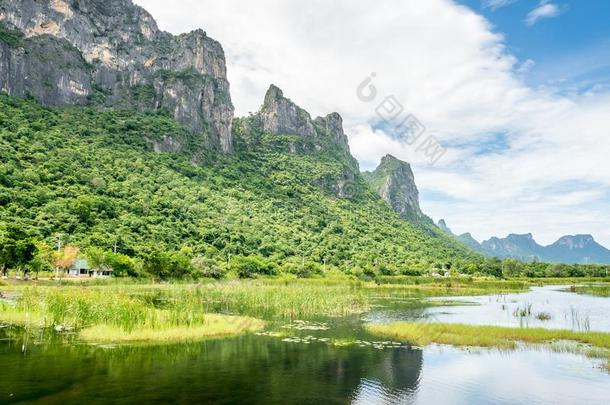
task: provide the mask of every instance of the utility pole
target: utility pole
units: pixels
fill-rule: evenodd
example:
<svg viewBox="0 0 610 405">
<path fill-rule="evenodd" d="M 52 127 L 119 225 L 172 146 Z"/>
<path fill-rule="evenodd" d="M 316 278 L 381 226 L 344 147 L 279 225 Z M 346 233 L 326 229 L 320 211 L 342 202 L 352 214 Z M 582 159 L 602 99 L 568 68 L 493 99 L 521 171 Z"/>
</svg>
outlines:
<svg viewBox="0 0 610 405">
<path fill-rule="evenodd" d="M 62 240 L 61 239 L 61 234 L 58 234 L 58 243 L 57 248 L 58 260 L 60 259 L 61 251 Z M 55 268 L 56 278 L 59 276 L 59 269 L 57 265 L 56 266 Z"/>
<path fill-rule="evenodd" d="M 326 272 L 326 263 L 327 259 L 325 257 L 323 260 L 324 265 L 323 270 L 325 274 Z"/>
<path fill-rule="evenodd" d="M 115 238 L 113 250 L 113 252 L 116 256 L 117 252 L 117 239 Z"/>
</svg>

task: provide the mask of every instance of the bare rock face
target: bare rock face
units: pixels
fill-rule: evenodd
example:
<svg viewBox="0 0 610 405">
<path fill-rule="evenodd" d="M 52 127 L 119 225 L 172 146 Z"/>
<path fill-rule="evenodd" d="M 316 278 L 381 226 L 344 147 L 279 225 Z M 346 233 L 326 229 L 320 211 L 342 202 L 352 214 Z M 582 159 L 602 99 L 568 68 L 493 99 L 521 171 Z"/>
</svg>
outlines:
<svg viewBox="0 0 610 405">
<path fill-rule="evenodd" d="M 275 134 L 284 134 L 299 135 L 312 138 L 316 135 L 314 126 L 310 114 L 288 99 L 284 97 L 283 91 L 274 85 L 271 85 L 265 96 L 264 103 L 259 113 L 262 123 L 263 130 Z"/>
<path fill-rule="evenodd" d="M 219 149 L 230 153 L 233 149 L 231 126 L 233 111 L 226 74 L 224 51 L 219 43 L 211 39 L 201 30 L 177 36 L 160 31 L 151 15 L 128 0 L 1 0 L 0 5 L 0 31 L 9 35 L 0 35 L 0 90 L 16 96 L 32 96 L 45 105 L 91 105 L 101 108 L 127 108 L 142 111 L 168 110 L 175 118 L 201 137 L 196 142 L 203 147 Z"/>
<path fill-rule="evenodd" d="M 419 200 L 419 193 L 415 183 L 413 172 L 409 164 L 398 159 L 390 155 L 386 155 L 382 160 L 380 164 L 374 172 L 369 173 L 365 173 L 365 178 L 383 199 L 401 216 L 406 219 L 418 220 L 426 218 L 420 209 Z"/>
<path fill-rule="evenodd" d="M 263 105 L 258 113 L 254 117 L 262 131 L 276 135 L 287 135 L 296 136 L 295 142 L 289 145 L 290 151 L 294 153 L 329 152 L 333 153 L 351 166 L 357 169 L 358 165 L 356 160 L 351 155 L 347 138 L 343 128 L 343 118 L 335 112 L 323 117 L 313 119 L 309 113 L 284 96 L 283 91 L 272 84 L 266 93 Z"/>
</svg>

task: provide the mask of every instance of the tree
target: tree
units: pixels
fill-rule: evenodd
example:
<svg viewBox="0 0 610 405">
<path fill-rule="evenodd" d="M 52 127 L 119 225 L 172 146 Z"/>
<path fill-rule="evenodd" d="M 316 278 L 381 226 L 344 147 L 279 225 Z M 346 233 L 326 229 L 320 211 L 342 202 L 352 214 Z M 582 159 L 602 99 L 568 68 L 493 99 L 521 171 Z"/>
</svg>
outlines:
<svg viewBox="0 0 610 405">
<path fill-rule="evenodd" d="M 502 263 L 502 275 L 506 278 L 515 277 L 521 275 L 523 271 L 524 267 L 523 263 L 515 259 L 505 259 Z"/>
<path fill-rule="evenodd" d="M 24 276 L 27 271 L 27 266 L 34 257 L 36 250 L 36 244 L 35 239 L 28 237 L 18 226 L 9 226 L 7 230 L 6 235 L 0 238 L 0 261 L 3 275 L 8 277 L 8 270 L 12 268 L 20 271 L 24 271 Z"/>
<path fill-rule="evenodd" d="M 69 245 L 59 252 L 55 252 L 54 257 L 54 264 L 57 271 L 61 270 L 63 274 L 65 272 L 73 266 L 78 256 L 80 251 L 78 247 Z"/>
<path fill-rule="evenodd" d="M 113 275 L 116 277 L 139 277 L 140 275 L 139 269 L 138 262 L 128 256 L 121 254 L 110 254 L 107 258 L 109 267 L 111 267 L 113 271 Z"/>
<path fill-rule="evenodd" d="M 151 275 L 156 276 L 164 280 L 172 278 L 180 278 L 190 273 L 192 269 L 189 258 L 184 254 L 180 252 L 175 252 L 171 253 L 158 250 L 154 250 L 144 258 L 144 270 Z"/>
<path fill-rule="evenodd" d="M 231 270 L 236 271 L 240 278 L 254 278 L 260 275 L 271 275 L 276 274 L 277 269 L 274 265 L 265 261 L 264 259 L 257 256 L 250 256 L 246 257 L 238 256 L 231 261 Z"/>
<path fill-rule="evenodd" d="M 225 269 L 219 266 L 216 260 L 208 258 L 204 256 L 197 256 L 191 260 L 191 265 L 193 269 L 193 273 L 192 274 L 194 278 L 209 278 L 220 279 L 224 277 L 226 273 Z"/>
<path fill-rule="evenodd" d="M 36 242 L 36 252 L 33 259 L 30 263 L 29 266 L 32 272 L 35 273 L 35 277 L 38 278 L 38 274 L 43 271 L 48 271 L 52 269 L 53 255 L 53 249 L 44 242 Z"/>
<path fill-rule="evenodd" d="M 111 252 L 97 247 L 92 247 L 85 250 L 85 257 L 87 258 L 88 262 L 92 269 L 99 270 L 106 269 L 112 267 L 109 264 Z"/>
</svg>

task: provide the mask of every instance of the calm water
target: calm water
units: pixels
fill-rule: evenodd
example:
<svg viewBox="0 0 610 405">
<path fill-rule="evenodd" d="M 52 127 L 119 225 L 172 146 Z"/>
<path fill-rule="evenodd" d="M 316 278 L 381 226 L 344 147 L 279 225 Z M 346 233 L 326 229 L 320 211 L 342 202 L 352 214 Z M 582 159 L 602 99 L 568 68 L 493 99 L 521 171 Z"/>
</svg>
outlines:
<svg viewBox="0 0 610 405">
<path fill-rule="evenodd" d="M 569 327 L 562 312 L 573 307 L 589 311 L 591 329 L 608 330 L 609 299 L 574 295 L 546 288 L 502 297 L 471 297 L 459 299 L 477 302 L 479 306 L 414 309 L 393 305 L 391 309 L 379 308 L 363 316 L 313 323 L 274 326 L 274 331 L 285 331 L 289 338 L 256 335 L 184 345 L 148 347 L 101 347 L 69 344 L 31 337 L 23 354 L 21 340 L 0 340 L 0 403 L 78 404 L 105 403 L 135 404 L 188 403 L 245 404 L 249 403 L 292 404 L 332 403 L 381 404 L 606 404 L 610 396 L 610 373 L 602 369 L 600 362 L 577 355 L 530 349 L 507 352 L 492 350 L 465 350 L 442 346 L 421 349 L 379 340 L 363 331 L 362 324 L 369 320 L 438 318 L 444 321 L 520 325 L 508 316 L 498 300 L 507 299 L 510 304 L 516 306 L 526 301 L 553 313 L 555 317 L 545 325 Z M 606 319 L 601 313 L 605 309 Z"/>
</svg>

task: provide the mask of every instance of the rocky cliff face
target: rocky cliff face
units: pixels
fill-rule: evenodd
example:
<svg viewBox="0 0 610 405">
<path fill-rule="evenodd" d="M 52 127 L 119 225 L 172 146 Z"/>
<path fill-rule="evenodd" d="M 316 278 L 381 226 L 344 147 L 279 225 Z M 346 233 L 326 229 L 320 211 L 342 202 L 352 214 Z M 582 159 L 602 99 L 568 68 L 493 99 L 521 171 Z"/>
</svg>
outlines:
<svg viewBox="0 0 610 405">
<path fill-rule="evenodd" d="M 400 215 L 404 218 L 417 220 L 427 218 L 421 211 L 419 203 L 419 193 L 415 183 L 413 172 L 409 164 L 398 159 L 390 155 L 386 155 L 382 160 L 380 164 L 374 172 L 370 172 L 365 174 L 366 179 L 382 198 Z"/>
<path fill-rule="evenodd" d="M 257 113 L 245 119 L 240 119 L 236 129 L 237 136 L 246 149 L 256 148 L 264 144 L 264 148 L 291 154 L 321 154 L 334 160 L 340 168 L 339 172 L 326 178 L 320 179 L 320 186 L 341 198 L 352 198 L 358 191 L 359 168 L 357 162 L 351 155 L 347 137 L 344 131 L 342 117 L 337 113 L 331 113 L 326 116 L 313 119 L 309 113 L 285 96 L 282 90 L 272 84 L 264 97 L 263 105 Z"/>
<path fill-rule="evenodd" d="M 314 152 L 327 151 L 336 153 L 346 160 L 349 165 L 357 168 L 357 162 L 351 155 L 347 137 L 344 131 L 342 118 L 337 112 L 313 119 L 309 113 L 284 96 L 283 92 L 276 85 L 271 85 L 265 96 L 263 105 L 255 117 L 259 120 L 263 131 L 275 135 L 292 135 L 296 137 L 290 146 L 292 152 Z"/>
<path fill-rule="evenodd" d="M 449 234 L 453 235 L 453 233 L 446 223 L 447 222 L 443 219 L 440 219 L 437 224 L 438 227 L 445 232 Z"/>
<path fill-rule="evenodd" d="M 223 50 L 219 43 L 211 39 L 201 30 L 177 36 L 160 31 L 151 15 L 128 0 L 1 0 L 0 8 L 0 90 L 16 96 L 31 96 L 46 105 L 91 105 L 101 108 L 117 107 L 144 111 L 166 109 L 178 120 L 200 136 L 197 143 L 204 147 L 231 152 L 233 148 L 231 125 L 233 114 Z"/>
</svg>

